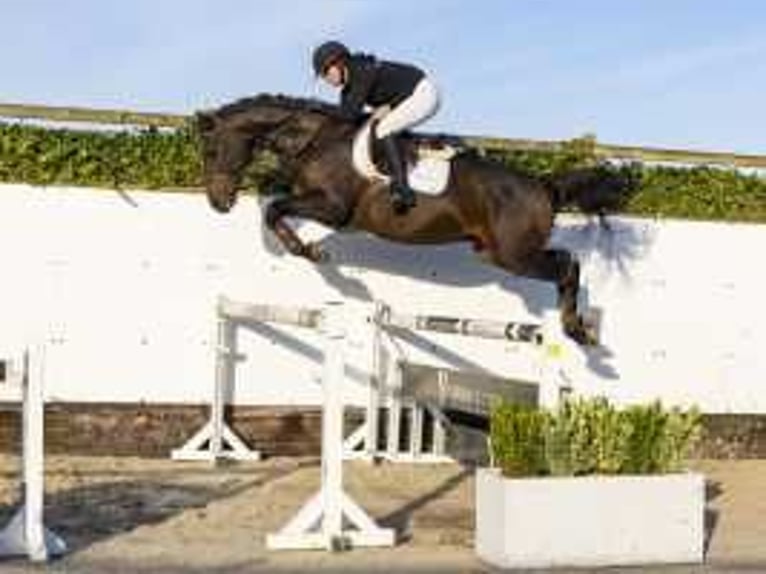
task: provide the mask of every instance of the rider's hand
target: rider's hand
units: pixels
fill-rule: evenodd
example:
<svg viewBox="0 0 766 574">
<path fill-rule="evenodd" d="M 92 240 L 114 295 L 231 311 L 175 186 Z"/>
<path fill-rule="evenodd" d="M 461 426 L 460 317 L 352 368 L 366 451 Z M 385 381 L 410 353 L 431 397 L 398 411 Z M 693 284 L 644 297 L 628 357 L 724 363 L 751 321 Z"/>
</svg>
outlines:
<svg viewBox="0 0 766 574">
<path fill-rule="evenodd" d="M 390 105 L 386 104 L 378 107 L 373 111 L 372 118 L 377 121 L 381 120 L 384 117 L 389 114 L 392 109 Z"/>
</svg>

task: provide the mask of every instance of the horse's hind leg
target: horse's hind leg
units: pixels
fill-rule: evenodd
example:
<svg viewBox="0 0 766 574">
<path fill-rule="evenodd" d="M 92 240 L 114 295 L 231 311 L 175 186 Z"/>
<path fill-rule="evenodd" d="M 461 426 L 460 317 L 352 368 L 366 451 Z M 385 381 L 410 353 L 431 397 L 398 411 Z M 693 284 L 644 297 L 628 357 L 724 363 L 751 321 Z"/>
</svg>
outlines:
<svg viewBox="0 0 766 574">
<path fill-rule="evenodd" d="M 522 261 L 502 261 L 503 257 L 498 253 L 495 258 L 499 265 L 515 274 L 535 279 L 552 282 L 557 286 L 558 298 L 558 306 L 561 316 L 562 328 L 567 335 L 579 343 L 585 345 L 591 345 L 596 343 L 596 339 L 589 331 L 577 310 L 577 301 L 580 285 L 580 264 L 570 252 L 562 249 L 548 249 L 536 253 Z"/>
<path fill-rule="evenodd" d="M 597 339 L 595 335 L 587 326 L 582 317 L 578 312 L 577 303 L 580 286 L 580 262 L 568 251 L 559 249 L 545 251 L 546 256 L 551 257 L 555 260 L 556 274 L 556 282 L 558 294 L 558 303 L 564 332 L 582 345 L 593 345 L 597 343 Z"/>
</svg>

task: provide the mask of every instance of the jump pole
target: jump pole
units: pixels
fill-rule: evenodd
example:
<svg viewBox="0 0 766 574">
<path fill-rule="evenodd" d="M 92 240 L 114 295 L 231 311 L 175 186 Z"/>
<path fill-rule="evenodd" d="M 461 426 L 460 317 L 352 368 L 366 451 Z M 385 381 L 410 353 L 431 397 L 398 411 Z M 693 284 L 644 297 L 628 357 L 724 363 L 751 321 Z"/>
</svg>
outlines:
<svg viewBox="0 0 766 574">
<path fill-rule="evenodd" d="M 377 302 L 369 321 L 373 325 L 372 342 L 373 352 L 369 399 L 364 423 L 346 440 L 349 457 L 372 459 L 382 457 L 393 462 L 438 462 L 453 461 L 443 452 L 445 427 L 444 415 L 437 409 L 428 409 L 434 420 L 434 452 L 420 453 L 424 407 L 404 398 L 401 366 L 391 356 L 383 344 L 383 333 L 393 334 L 397 330 L 441 333 L 485 339 L 503 340 L 529 346 L 537 356 L 537 382 L 540 405 L 555 408 L 564 393 L 570 390 L 566 385 L 559 384 L 555 369 L 557 359 L 562 353 L 566 344 L 562 335 L 556 310 L 545 311 L 542 323 L 488 320 L 434 315 L 420 315 L 397 313 L 381 302 Z M 401 452 L 400 447 L 401 416 L 403 409 L 410 409 L 411 423 L 409 452 Z M 387 441 L 382 452 L 378 449 L 379 409 L 382 405 L 387 407 Z M 445 373 L 439 372 L 440 381 Z"/>
</svg>

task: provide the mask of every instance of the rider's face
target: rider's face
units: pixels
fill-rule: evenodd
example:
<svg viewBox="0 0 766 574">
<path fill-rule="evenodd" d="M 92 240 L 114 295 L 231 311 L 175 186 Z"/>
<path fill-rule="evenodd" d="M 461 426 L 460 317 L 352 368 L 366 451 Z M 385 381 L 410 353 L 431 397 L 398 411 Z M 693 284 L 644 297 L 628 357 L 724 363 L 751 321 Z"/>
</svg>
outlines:
<svg viewBox="0 0 766 574">
<path fill-rule="evenodd" d="M 337 64 L 333 64 L 326 69 L 322 77 L 329 84 L 334 87 L 340 87 L 343 83 L 344 77 L 343 68 L 341 64 L 335 63 Z"/>
</svg>

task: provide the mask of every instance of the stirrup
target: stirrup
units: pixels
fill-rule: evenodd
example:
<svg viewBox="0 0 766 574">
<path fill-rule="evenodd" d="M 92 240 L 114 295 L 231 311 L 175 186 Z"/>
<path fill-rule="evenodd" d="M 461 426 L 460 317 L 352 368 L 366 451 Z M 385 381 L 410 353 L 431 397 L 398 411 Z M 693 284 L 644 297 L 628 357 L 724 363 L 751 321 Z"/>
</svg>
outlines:
<svg viewBox="0 0 766 574">
<path fill-rule="evenodd" d="M 395 213 L 399 215 L 406 214 L 411 209 L 416 206 L 417 202 L 415 194 L 408 186 L 399 184 L 398 182 L 392 182 L 390 188 L 391 202 Z"/>
</svg>

